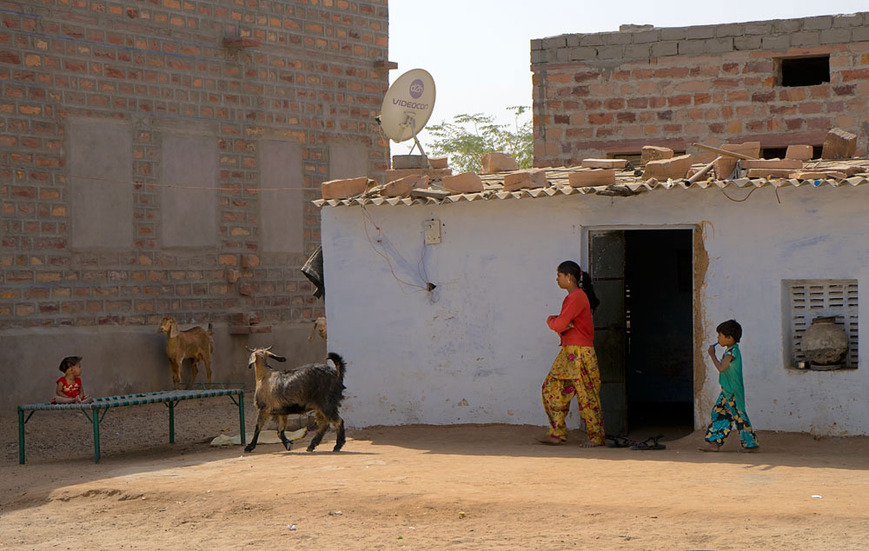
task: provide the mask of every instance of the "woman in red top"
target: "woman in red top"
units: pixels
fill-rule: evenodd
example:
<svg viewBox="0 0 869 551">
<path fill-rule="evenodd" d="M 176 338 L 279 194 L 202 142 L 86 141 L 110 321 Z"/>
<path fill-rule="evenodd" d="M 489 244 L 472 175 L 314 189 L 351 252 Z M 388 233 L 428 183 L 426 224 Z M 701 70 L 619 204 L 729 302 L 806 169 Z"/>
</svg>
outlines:
<svg viewBox="0 0 869 551">
<path fill-rule="evenodd" d="M 601 381 L 596 354 L 593 347 L 594 331 L 592 313 L 599 303 L 594 291 L 589 274 L 582 271 L 579 265 L 572 261 L 564 261 L 557 267 L 557 285 L 567 291 L 560 314 L 549 316 L 547 320 L 548 327 L 560 335 L 561 351 L 555 360 L 542 386 L 542 400 L 550 425 L 547 435 L 538 439 L 541 443 L 557 445 L 567 441 L 567 432 L 565 421 L 572 400 L 575 395 L 580 415 L 585 424 L 588 438 L 583 447 L 604 446 L 605 438 L 600 398 Z"/>
</svg>

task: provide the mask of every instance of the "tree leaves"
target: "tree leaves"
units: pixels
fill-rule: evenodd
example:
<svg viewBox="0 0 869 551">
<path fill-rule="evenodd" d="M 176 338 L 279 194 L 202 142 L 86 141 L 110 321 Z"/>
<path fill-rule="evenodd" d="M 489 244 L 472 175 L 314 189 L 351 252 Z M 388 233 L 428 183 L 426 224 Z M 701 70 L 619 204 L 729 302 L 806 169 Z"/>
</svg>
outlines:
<svg viewBox="0 0 869 551">
<path fill-rule="evenodd" d="M 520 168 L 529 168 L 533 166 L 533 133 L 531 120 L 527 119 L 520 122 L 520 118 L 529 110 L 525 105 L 506 108 L 513 112 L 515 120 L 513 129 L 507 124 L 496 124 L 494 116 L 478 113 L 470 115 L 462 114 L 454 116 L 452 122 L 446 122 L 428 127 L 429 134 L 434 138 L 432 145 L 434 155 L 443 155 L 449 157 L 450 166 L 454 167 L 460 172 L 479 172 L 481 168 L 480 155 L 492 152 L 501 152 L 513 156 Z"/>
</svg>

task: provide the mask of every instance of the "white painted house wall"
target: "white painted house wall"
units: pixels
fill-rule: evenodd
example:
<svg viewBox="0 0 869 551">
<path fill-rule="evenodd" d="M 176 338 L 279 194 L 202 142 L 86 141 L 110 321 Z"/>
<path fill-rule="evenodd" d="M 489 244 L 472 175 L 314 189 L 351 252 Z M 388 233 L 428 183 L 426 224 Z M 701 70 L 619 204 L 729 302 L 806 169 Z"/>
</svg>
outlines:
<svg viewBox="0 0 869 551">
<path fill-rule="evenodd" d="M 857 279 L 860 291 L 869 283 L 869 223 L 866 186 L 780 188 L 777 201 L 772 187 L 757 189 L 746 202 L 731 202 L 719 188 L 656 190 L 633 197 L 582 195 L 466 202 L 431 206 L 326 206 L 321 210 L 329 349 L 342 354 L 349 363 L 344 414 L 348 426 L 479 423 L 546 424 L 539 388 L 558 350 L 558 338 L 545 324 L 546 316 L 558 312 L 565 293 L 555 283 L 555 268 L 564 259 L 576 259 L 585 268 L 586 230 L 598 228 L 643 229 L 703 227 L 701 238 L 710 262 L 700 296 L 703 332 L 694 342 L 714 342 L 716 324 L 730 318 L 738 318 L 744 329 L 742 348 L 748 412 L 758 430 L 802 431 L 825 435 L 869 435 L 869 339 L 864 325 L 860 325 L 859 369 L 825 372 L 801 371 L 785 368 L 782 279 Z M 694 368 L 704 381 L 695 398 L 695 427 L 703 427 L 719 390 L 716 370 L 703 352 L 704 364 Z M 442 225 L 442 243 L 423 247 L 423 221 L 438 218 Z M 399 282 L 398 278 L 421 287 L 426 279 L 437 285 L 434 294 Z M 376 239 L 390 244 L 393 275 Z M 748 190 L 729 187 L 727 194 L 742 198 Z M 866 319 L 865 302 L 859 306 L 859 318 Z M 578 417 L 573 410 L 571 422 L 578 426 Z"/>
</svg>

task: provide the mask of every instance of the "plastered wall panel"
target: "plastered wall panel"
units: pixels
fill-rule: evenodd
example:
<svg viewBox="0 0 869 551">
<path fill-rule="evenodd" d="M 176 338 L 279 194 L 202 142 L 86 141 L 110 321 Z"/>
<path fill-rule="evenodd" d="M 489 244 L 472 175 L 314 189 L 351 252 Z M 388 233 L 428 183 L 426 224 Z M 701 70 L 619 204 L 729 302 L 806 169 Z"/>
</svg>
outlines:
<svg viewBox="0 0 869 551">
<path fill-rule="evenodd" d="M 133 238 L 132 220 L 133 206 L 133 188 L 131 180 L 131 131 L 128 123 L 106 120 L 81 118 L 69 120 L 68 158 L 70 179 L 70 213 L 71 227 L 70 242 L 73 248 L 122 248 L 131 246 Z"/>
</svg>

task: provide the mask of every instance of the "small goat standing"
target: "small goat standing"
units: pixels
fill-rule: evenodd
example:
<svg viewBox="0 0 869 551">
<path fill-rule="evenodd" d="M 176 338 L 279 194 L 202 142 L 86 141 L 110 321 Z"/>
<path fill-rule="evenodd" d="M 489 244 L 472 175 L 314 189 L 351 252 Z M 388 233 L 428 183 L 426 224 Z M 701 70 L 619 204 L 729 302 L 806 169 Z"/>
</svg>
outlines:
<svg viewBox="0 0 869 551">
<path fill-rule="evenodd" d="M 285 437 L 287 415 L 314 412 L 318 430 L 307 448 L 310 453 L 320 442 L 331 424 L 336 428 L 337 436 L 333 452 L 339 451 L 345 443 L 345 433 L 344 422 L 338 412 L 345 388 L 343 381 L 346 365 L 341 356 L 330 352 L 327 357 L 335 366 L 334 370 L 325 363 L 303 365 L 294 369 L 283 371 L 272 369 L 267 363 L 269 358 L 285 363 L 286 358 L 272 353 L 269 348 L 250 349 L 249 368 L 255 368 L 256 383 L 255 400 L 258 411 L 256 426 L 251 442 L 244 449 L 250 453 L 256 446 L 260 430 L 271 417 L 276 417 L 278 422 L 278 434 L 286 450 L 292 450 L 292 442 Z"/>
<path fill-rule="evenodd" d="M 176 320 L 169 316 L 164 316 L 158 328 L 158 332 L 167 333 L 166 353 L 169 358 L 173 383 L 175 389 L 179 388 L 181 381 L 181 372 L 184 359 L 191 359 L 191 378 L 186 388 L 190 388 L 197 377 L 198 371 L 198 364 L 200 360 L 204 365 L 208 382 L 212 382 L 211 359 L 213 349 L 212 324 L 209 322 L 207 331 L 200 327 L 196 327 L 180 332 Z"/>
</svg>

